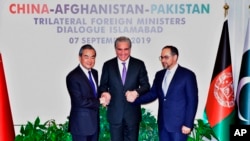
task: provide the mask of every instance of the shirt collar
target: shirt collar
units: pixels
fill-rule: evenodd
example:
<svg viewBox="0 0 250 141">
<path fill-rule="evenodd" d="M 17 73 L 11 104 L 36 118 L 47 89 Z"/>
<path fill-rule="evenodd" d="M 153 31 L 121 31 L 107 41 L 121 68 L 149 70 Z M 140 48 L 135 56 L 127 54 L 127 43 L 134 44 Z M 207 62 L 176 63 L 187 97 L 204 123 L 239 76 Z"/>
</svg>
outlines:
<svg viewBox="0 0 250 141">
<path fill-rule="evenodd" d="M 88 75 L 88 71 L 91 71 L 91 69 L 89 70 L 83 67 L 82 64 L 79 64 L 80 67 L 86 75 Z"/>
<path fill-rule="evenodd" d="M 130 59 L 130 57 L 125 61 L 121 61 L 117 56 L 118 64 L 120 64 L 124 62 L 127 64 L 125 65 L 127 65 Z"/>
<path fill-rule="evenodd" d="M 178 66 L 178 64 L 177 64 L 172 67 L 174 68 L 168 69 L 167 68 L 168 71 L 175 72 Z"/>
</svg>

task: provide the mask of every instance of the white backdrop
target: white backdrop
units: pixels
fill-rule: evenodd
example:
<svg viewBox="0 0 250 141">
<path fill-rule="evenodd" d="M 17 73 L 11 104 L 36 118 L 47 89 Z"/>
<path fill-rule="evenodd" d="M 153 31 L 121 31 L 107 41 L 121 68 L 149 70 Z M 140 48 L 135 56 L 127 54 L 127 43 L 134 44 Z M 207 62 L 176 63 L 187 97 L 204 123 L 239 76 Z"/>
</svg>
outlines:
<svg viewBox="0 0 250 141">
<path fill-rule="evenodd" d="M 199 91 L 199 102 L 198 111 L 196 117 L 201 119 L 202 117 L 218 47 L 224 19 L 224 0 L 189 0 L 191 1 L 181 0 L 177 1 L 171 0 L 160 0 L 156 1 L 144 0 L 140 0 L 114 1 L 103 0 L 101 4 L 99 0 L 86 1 L 88 0 L 61 1 L 57 0 L 43 0 L 43 2 L 36 0 L 6 0 L 0 2 L 0 51 L 2 55 L 11 107 L 13 119 L 15 125 L 23 124 L 28 121 L 32 121 L 38 116 L 44 121 L 50 119 L 56 119 L 57 122 L 64 122 L 69 113 L 70 107 L 70 100 L 66 89 L 65 78 L 68 72 L 78 65 L 78 53 L 79 49 L 83 44 L 88 43 L 92 44 L 97 50 L 97 56 L 95 68 L 99 70 L 99 76 L 101 76 L 101 70 L 103 62 L 115 56 L 113 41 L 117 36 L 124 35 L 130 37 L 134 42 L 132 48 L 132 56 L 144 60 L 148 71 L 150 82 L 152 84 L 155 72 L 162 68 L 158 57 L 163 46 L 170 44 L 179 48 L 180 55 L 179 60 L 180 65 L 187 67 L 194 71 L 197 76 Z M 232 59 L 235 87 L 236 89 L 244 42 L 247 20 L 249 13 L 248 5 L 250 4 L 249 0 L 236 1 L 228 0 L 229 8 L 229 27 Z M 157 115 L 157 101 L 143 106 L 148 109 L 155 115 Z M 98 11 L 99 5 L 108 6 L 106 13 Z M 158 20 L 158 22 L 149 24 L 145 22 L 145 19 Z M 62 27 L 67 28 L 68 32 L 61 32 Z M 80 20 L 77 22 L 71 23 L 66 20 Z M 136 22 L 140 19 L 144 19 L 144 23 Z M 120 20 L 129 20 L 129 23 L 125 23 Z M 146 31 L 149 26 L 150 32 Z M 118 20 L 121 23 L 114 23 Z M 77 7 L 83 11 L 78 11 Z M 126 30 L 132 28 L 135 30 Z M 120 31 L 114 30 L 120 28 Z"/>
</svg>

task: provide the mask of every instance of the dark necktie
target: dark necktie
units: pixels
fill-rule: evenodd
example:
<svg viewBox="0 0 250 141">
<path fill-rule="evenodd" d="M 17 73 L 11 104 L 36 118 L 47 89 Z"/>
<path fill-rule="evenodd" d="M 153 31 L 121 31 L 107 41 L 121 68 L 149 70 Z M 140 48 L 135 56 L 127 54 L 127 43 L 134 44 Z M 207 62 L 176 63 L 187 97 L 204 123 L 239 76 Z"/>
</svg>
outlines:
<svg viewBox="0 0 250 141">
<path fill-rule="evenodd" d="M 91 71 L 88 71 L 90 84 L 94 93 L 95 97 L 97 97 L 97 94 L 94 82 L 92 78 L 92 76 Z"/>
<path fill-rule="evenodd" d="M 121 63 L 123 64 L 122 76 L 122 80 L 123 84 L 125 84 L 126 74 L 126 63 L 125 62 Z"/>
</svg>

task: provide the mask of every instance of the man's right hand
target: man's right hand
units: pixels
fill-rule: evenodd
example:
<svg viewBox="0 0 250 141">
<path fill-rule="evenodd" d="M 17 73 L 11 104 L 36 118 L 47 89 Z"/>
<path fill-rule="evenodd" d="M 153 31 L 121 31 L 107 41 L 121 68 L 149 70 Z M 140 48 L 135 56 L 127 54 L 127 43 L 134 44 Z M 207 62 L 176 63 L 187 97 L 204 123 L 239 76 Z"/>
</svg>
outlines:
<svg viewBox="0 0 250 141">
<path fill-rule="evenodd" d="M 106 92 L 104 92 L 101 94 L 100 103 L 103 104 L 101 105 L 105 107 L 110 103 L 111 97 L 110 93 Z"/>
</svg>

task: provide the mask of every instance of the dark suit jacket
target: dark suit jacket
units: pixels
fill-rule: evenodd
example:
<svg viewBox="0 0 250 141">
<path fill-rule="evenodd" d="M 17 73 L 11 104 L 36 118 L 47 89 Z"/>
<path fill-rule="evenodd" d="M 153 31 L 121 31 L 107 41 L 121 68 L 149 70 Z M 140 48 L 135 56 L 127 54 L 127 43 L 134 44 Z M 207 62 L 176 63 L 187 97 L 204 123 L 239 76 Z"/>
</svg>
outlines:
<svg viewBox="0 0 250 141">
<path fill-rule="evenodd" d="M 140 105 L 135 105 L 131 103 L 127 102 L 125 95 L 126 91 L 129 90 L 136 90 L 140 96 L 141 95 L 142 95 L 148 91 L 149 91 L 150 87 L 150 86 L 146 69 L 144 62 L 135 58 L 131 57 L 130 58 L 127 70 L 126 80 L 124 85 L 123 87 L 121 76 L 119 70 L 117 57 L 114 58 L 104 63 L 102 70 L 102 74 L 99 89 L 101 93 L 104 92 L 109 92 L 111 95 L 111 100 L 108 106 L 107 114 L 107 118 L 109 122 L 114 124 L 122 122 L 122 118 L 126 118 L 129 123 L 127 124 L 131 124 L 140 122 L 141 118 L 141 109 Z"/>
<path fill-rule="evenodd" d="M 89 81 L 88 78 L 80 67 L 81 66 L 78 66 L 68 74 L 66 78 L 66 82 L 71 101 L 71 109 L 69 119 L 69 130 L 72 134 L 85 136 L 94 134 L 98 129 L 99 125 L 98 121 L 99 119 L 99 98 L 95 97 Z M 96 84 L 97 84 L 98 87 L 98 73 L 95 69 L 91 69 Z"/>
<path fill-rule="evenodd" d="M 181 132 L 181 126 L 184 125 L 188 127 L 193 128 L 194 120 L 196 114 L 198 103 L 198 91 L 196 78 L 195 74 L 191 71 L 179 65 L 170 83 L 166 96 L 164 96 L 162 89 L 162 84 L 166 69 L 157 72 L 154 79 L 153 85 L 149 93 L 146 94 L 136 100 L 135 103 L 147 103 L 152 101 L 158 98 L 159 105 L 158 112 L 158 126 L 160 131 L 164 125 L 169 132 Z"/>
</svg>

